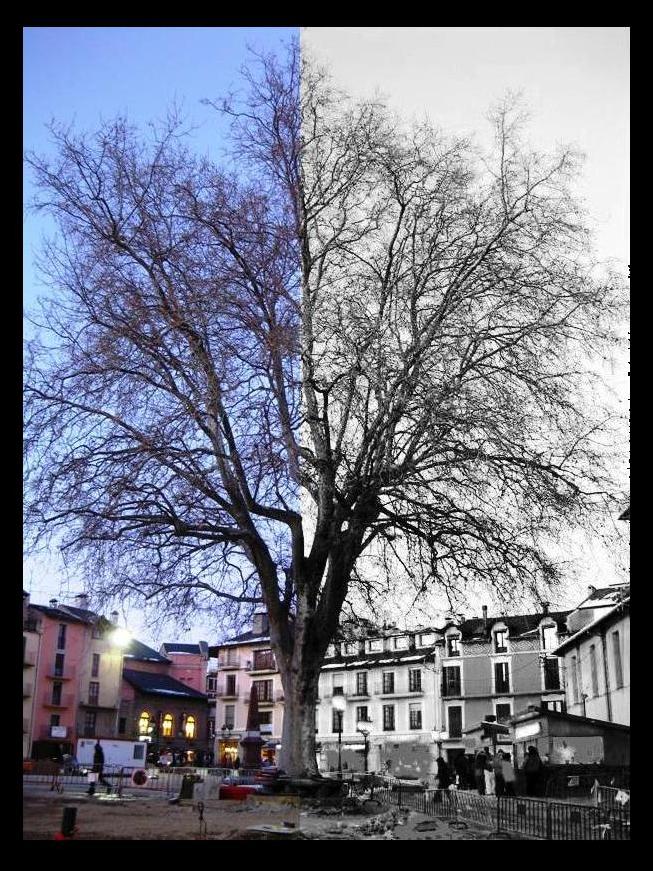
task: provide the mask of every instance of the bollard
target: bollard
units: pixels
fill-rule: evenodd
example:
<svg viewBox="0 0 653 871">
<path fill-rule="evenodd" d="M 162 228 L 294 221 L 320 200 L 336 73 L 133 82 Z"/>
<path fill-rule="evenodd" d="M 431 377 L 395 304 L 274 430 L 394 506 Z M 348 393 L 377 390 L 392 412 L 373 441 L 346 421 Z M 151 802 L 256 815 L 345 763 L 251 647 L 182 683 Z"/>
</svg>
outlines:
<svg viewBox="0 0 653 871">
<path fill-rule="evenodd" d="M 54 840 L 65 840 L 74 838 L 76 829 L 75 824 L 76 821 L 77 807 L 64 807 L 60 832 L 55 833 Z"/>
</svg>

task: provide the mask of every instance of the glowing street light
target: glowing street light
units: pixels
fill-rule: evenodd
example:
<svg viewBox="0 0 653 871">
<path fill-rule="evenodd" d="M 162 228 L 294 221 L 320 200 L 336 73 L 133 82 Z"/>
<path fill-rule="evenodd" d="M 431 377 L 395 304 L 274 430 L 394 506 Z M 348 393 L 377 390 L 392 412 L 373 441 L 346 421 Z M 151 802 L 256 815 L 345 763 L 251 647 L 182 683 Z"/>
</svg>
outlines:
<svg viewBox="0 0 653 871">
<path fill-rule="evenodd" d="M 127 647 L 130 643 L 132 639 L 131 633 L 123 627 L 116 627 L 110 635 L 110 641 L 113 646 L 121 648 Z"/>
</svg>

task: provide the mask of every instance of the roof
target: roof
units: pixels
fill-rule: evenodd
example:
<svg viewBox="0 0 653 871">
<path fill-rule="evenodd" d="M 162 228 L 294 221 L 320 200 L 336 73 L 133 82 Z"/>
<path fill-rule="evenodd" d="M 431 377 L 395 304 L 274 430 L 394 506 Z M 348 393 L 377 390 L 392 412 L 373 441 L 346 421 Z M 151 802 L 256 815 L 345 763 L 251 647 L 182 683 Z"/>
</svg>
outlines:
<svg viewBox="0 0 653 871">
<path fill-rule="evenodd" d="M 575 610 L 584 610 L 610 606 L 623 600 L 625 596 L 629 595 L 630 587 L 630 583 L 618 583 L 607 587 L 599 588 L 591 588 L 592 592 L 580 604 Z"/>
<path fill-rule="evenodd" d="M 132 639 L 129 644 L 124 650 L 123 657 L 127 659 L 134 659 L 144 661 L 151 661 L 169 663 L 169 659 L 136 639 Z"/>
<path fill-rule="evenodd" d="M 630 504 L 619 517 L 618 519 L 621 520 L 630 520 Z"/>
<path fill-rule="evenodd" d="M 123 678 L 134 687 L 143 693 L 170 697 L 189 698 L 200 700 L 207 700 L 206 695 L 195 690 L 183 683 L 165 674 L 123 669 Z"/>
<path fill-rule="evenodd" d="M 574 723 L 583 723 L 591 725 L 595 725 L 604 729 L 614 729 L 620 731 L 630 731 L 630 726 L 624 724 L 580 716 L 537 706 L 529 706 L 528 710 L 519 712 L 511 718 L 510 723 L 514 725 L 519 722 L 523 722 L 541 717 L 565 720 Z"/>
<path fill-rule="evenodd" d="M 65 605 L 58 605 L 54 607 L 30 603 L 29 607 L 40 612 L 53 619 L 67 621 L 89 624 L 95 623 L 99 620 L 104 618 L 94 612 Z"/>
<path fill-rule="evenodd" d="M 581 628 L 575 633 L 566 639 L 556 648 L 551 652 L 555 655 L 559 655 L 565 652 L 572 647 L 584 636 L 590 634 L 600 625 L 606 622 L 611 622 L 614 617 L 619 617 L 629 606 L 630 598 L 629 595 L 608 610 L 603 612 L 595 619 Z"/>
<path fill-rule="evenodd" d="M 209 648 L 209 655 L 213 657 L 217 656 L 220 649 L 227 646 L 233 646 L 246 643 L 249 644 L 259 642 L 269 642 L 270 640 L 269 634 L 265 634 L 255 633 L 250 630 L 250 631 L 243 633 Z"/>
<path fill-rule="evenodd" d="M 498 616 L 488 617 L 487 621 L 483 618 L 474 618 L 465 620 L 459 623 L 450 623 L 444 628 L 455 627 L 459 629 L 463 640 L 483 639 L 489 637 L 493 625 L 500 622 L 506 625 L 509 632 L 509 636 L 513 639 L 530 635 L 535 631 L 542 621 L 548 618 L 553 619 L 561 631 L 566 631 L 566 618 L 571 611 L 555 612 L 506 616 Z"/>
<path fill-rule="evenodd" d="M 166 642 L 162 644 L 161 650 L 164 654 L 176 653 L 200 655 L 206 650 L 206 642 L 201 642 L 194 644 L 188 644 L 172 642 Z"/>
<path fill-rule="evenodd" d="M 329 657 L 322 666 L 322 670 L 339 668 L 341 669 L 371 667 L 379 665 L 401 664 L 405 662 L 417 663 L 423 661 L 434 652 L 435 647 L 431 646 L 418 650 L 414 649 L 387 651 L 365 654 L 361 657 L 360 653 L 352 654 L 347 656 Z"/>
</svg>

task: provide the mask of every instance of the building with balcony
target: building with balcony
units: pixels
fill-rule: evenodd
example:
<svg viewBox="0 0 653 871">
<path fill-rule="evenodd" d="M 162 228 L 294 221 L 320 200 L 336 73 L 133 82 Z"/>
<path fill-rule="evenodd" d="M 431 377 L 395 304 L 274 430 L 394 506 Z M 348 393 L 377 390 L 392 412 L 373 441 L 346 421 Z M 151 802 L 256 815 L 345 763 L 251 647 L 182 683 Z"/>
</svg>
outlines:
<svg viewBox="0 0 653 871">
<path fill-rule="evenodd" d="M 630 725 L 630 584 L 616 584 L 605 588 L 590 587 L 587 597 L 570 613 L 567 621 L 570 634 L 553 652 L 561 659 L 566 677 L 566 707 L 570 714 L 623 725 Z"/>
<path fill-rule="evenodd" d="M 434 760 L 432 732 L 435 715 L 436 685 L 435 657 L 437 630 L 428 628 L 407 632 L 392 627 L 381 629 L 368 625 L 361 630 L 342 627 L 342 636 L 329 646 L 319 680 L 319 700 L 316 711 L 316 733 L 319 766 L 322 771 L 336 771 L 340 762 L 343 770 L 364 770 L 366 754 L 368 770 L 383 770 L 399 776 L 426 778 L 434 772 Z"/>
<path fill-rule="evenodd" d="M 88 609 L 86 595 L 75 596 L 75 605 L 59 604 L 57 600 L 51 600 L 49 606 L 28 605 L 29 619 L 40 625 L 40 649 L 33 687 L 34 702 L 31 726 L 31 742 L 30 755 L 34 758 L 51 758 L 74 752 L 78 737 L 112 737 L 116 736 L 122 664 L 122 650 L 113 644 L 111 636 L 115 627 L 112 622 Z"/>
<path fill-rule="evenodd" d="M 34 715 L 38 668 L 41 643 L 42 621 L 30 607 L 29 594 L 23 590 L 23 759 L 30 758 L 33 734 L 32 726 Z"/>
<path fill-rule="evenodd" d="M 546 607 L 541 613 L 490 617 L 484 605 L 482 618 L 448 622 L 441 631 L 437 660 L 441 676 L 436 724 L 444 757 L 451 763 L 461 753 L 474 752 L 475 740 L 465 737 L 466 732 L 475 732 L 479 724 L 490 719 L 499 723 L 506 723 L 518 712 L 532 705 L 552 710 L 565 711 L 565 693 L 558 660 L 554 652 L 566 632 L 567 611 L 550 613 Z M 505 740 L 509 744 L 510 736 L 506 733 Z"/>
<path fill-rule="evenodd" d="M 276 758 L 276 749 L 281 740 L 283 716 L 283 688 L 270 643 L 267 614 L 255 614 L 251 630 L 209 648 L 209 653 L 215 664 L 208 676 L 211 681 L 211 693 L 215 695 L 215 743 L 214 751 L 216 764 L 230 764 L 243 753 L 239 743 L 245 733 L 251 689 L 255 685 L 258 699 L 261 736 L 266 742 L 262 749 L 262 757 L 273 762 Z"/>
</svg>

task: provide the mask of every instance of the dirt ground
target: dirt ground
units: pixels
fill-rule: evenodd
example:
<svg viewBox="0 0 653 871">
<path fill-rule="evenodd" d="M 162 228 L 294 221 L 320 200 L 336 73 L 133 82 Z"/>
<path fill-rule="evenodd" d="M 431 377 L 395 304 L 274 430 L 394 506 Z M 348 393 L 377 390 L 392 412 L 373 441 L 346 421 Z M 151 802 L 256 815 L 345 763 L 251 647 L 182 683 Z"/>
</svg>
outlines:
<svg viewBox="0 0 653 871">
<path fill-rule="evenodd" d="M 338 839 L 395 840 L 486 840 L 495 837 L 490 830 L 477 824 L 443 820 L 416 813 L 383 807 L 380 813 L 344 816 L 339 813 L 323 816 L 295 805 L 278 801 L 261 801 L 253 797 L 247 801 L 207 800 L 201 810 L 198 802 L 186 801 L 172 805 L 164 794 L 125 793 L 121 798 L 99 794 L 90 798 L 82 788 L 70 787 L 62 794 L 40 787 L 25 787 L 23 807 L 23 839 L 28 840 L 51 840 L 60 828 L 64 806 L 77 807 L 76 840 L 243 840 L 261 837 L 246 830 L 252 827 L 270 826 L 271 837 L 329 840 Z"/>
</svg>

